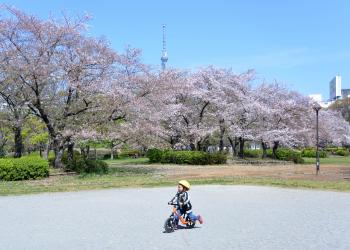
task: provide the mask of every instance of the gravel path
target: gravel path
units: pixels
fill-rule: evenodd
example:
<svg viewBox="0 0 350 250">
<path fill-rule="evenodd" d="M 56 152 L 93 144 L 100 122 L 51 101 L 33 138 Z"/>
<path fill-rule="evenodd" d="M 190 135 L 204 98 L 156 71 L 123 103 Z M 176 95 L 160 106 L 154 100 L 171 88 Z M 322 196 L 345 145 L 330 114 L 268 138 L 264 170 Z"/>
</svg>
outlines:
<svg viewBox="0 0 350 250">
<path fill-rule="evenodd" d="M 163 233 L 163 222 L 170 213 L 170 207 L 165 204 L 176 193 L 176 188 L 119 189 L 70 193 L 58 193 L 10 197 L 0 197 L 0 249 L 151 249 L 219 249 L 350 249 L 350 193 L 284 189 L 264 187 L 242 186 L 194 186 L 190 193 L 195 212 L 202 214 L 206 223 L 191 230 L 179 230 L 170 234 Z"/>
</svg>

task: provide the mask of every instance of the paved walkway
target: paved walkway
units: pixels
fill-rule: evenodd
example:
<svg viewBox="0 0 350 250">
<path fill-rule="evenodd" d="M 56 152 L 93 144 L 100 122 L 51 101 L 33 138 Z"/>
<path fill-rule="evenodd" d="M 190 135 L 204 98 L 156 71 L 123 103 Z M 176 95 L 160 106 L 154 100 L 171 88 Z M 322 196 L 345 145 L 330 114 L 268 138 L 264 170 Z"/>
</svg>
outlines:
<svg viewBox="0 0 350 250">
<path fill-rule="evenodd" d="M 350 249 L 350 193 L 327 192 L 244 186 L 195 186 L 190 193 L 195 212 L 202 213 L 206 223 L 191 230 L 179 230 L 170 234 L 163 233 L 163 222 L 170 213 L 170 208 L 166 203 L 176 193 L 176 188 L 120 189 L 71 193 L 60 193 L 7 197 L 0 197 L 0 249 L 149 249 L 292 249 Z"/>
</svg>

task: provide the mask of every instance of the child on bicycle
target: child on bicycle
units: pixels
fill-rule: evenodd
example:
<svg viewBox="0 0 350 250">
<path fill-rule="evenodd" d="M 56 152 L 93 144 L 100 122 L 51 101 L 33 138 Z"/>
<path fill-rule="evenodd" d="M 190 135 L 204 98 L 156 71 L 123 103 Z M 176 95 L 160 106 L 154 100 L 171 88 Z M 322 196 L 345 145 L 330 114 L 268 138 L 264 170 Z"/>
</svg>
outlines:
<svg viewBox="0 0 350 250">
<path fill-rule="evenodd" d="M 178 191 L 174 197 L 168 203 L 169 205 L 174 204 L 176 204 L 176 208 L 178 213 L 180 216 L 185 213 L 187 214 L 192 221 L 196 221 L 197 220 L 202 224 L 204 223 L 203 219 L 199 214 L 198 216 L 194 215 L 192 211 L 192 207 L 189 196 L 188 192 L 190 189 L 190 184 L 189 182 L 185 180 L 181 180 L 178 184 Z M 179 218 L 176 215 L 175 219 L 176 227 L 178 224 Z"/>
</svg>

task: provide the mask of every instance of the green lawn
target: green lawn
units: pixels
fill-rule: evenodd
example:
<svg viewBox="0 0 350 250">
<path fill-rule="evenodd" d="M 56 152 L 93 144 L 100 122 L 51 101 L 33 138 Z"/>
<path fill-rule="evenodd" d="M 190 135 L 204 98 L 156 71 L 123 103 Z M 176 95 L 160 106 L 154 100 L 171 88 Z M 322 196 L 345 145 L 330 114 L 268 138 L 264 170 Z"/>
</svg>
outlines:
<svg viewBox="0 0 350 250">
<path fill-rule="evenodd" d="M 153 169 L 147 168 L 143 166 L 139 168 L 135 167 L 121 166 L 115 165 L 115 161 L 110 161 L 112 166 L 108 174 L 104 175 L 95 175 L 91 174 L 87 175 L 59 176 L 52 177 L 40 180 L 20 181 L 12 181 L 10 182 L 0 181 L 0 196 L 9 195 L 16 195 L 31 194 L 47 192 L 62 192 L 101 189 L 114 188 L 137 187 L 148 187 L 171 186 L 176 186 L 179 177 L 170 177 Z M 187 178 L 193 185 L 207 185 L 211 184 L 232 185 L 255 185 L 270 186 L 290 188 L 302 188 L 341 191 L 350 192 L 350 181 L 330 181 L 308 180 L 298 180 L 258 177 L 228 177 L 214 178 L 203 179 Z M 119 164 L 118 159 L 116 164 Z"/>
<path fill-rule="evenodd" d="M 102 176 L 93 175 L 79 176 L 62 176 L 58 177 L 53 181 L 40 180 L 34 181 L 8 182 L 0 181 L 0 196 L 9 195 L 16 195 L 31 194 L 47 192 L 62 192 L 88 190 L 113 188 L 142 187 L 176 186 L 178 179 L 169 179 L 163 176 L 159 176 L 148 173 L 144 173 L 140 172 L 136 174 L 132 174 L 125 171 L 117 172 Z M 188 179 L 193 185 L 207 185 L 211 184 L 230 185 L 254 185 L 271 186 L 289 188 L 302 188 L 341 191 L 350 192 L 350 181 L 324 181 L 302 180 L 291 180 L 267 178 L 237 177 L 224 177 L 226 178 Z"/>
<path fill-rule="evenodd" d="M 331 156 L 327 158 L 320 158 L 320 164 L 331 164 L 343 166 L 349 166 L 350 168 L 350 156 L 345 157 L 339 156 Z M 316 160 L 314 159 L 316 158 L 302 158 L 305 160 L 305 164 L 314 164 Z"/>
<path fill-rule="evenodd" d="M 169 186 L 176 185 L 178 177 L 168 177 L 165 173 L 152 168 L 147 167 L 148 162 L 148 158 L 123 158 L 125 159 L 105 160 L 110 166 L 109 174 L 103 175 L 85 175 L 55 176 L 41 180 L 19 181 L 12 181 L 10 182 L 0 181 L 0 196 L 7 195 L 17 195 L 38 193 L 47 192 L 61 192 L 112 188 L 135 187 L 146 187 Z M 310 180 L 286 179 L 263 177 L 213 177 L 203 179 L 189 178 L 190 182 L 195 185 L 204 184 L 243 185 L 257 185 L 296 188 L 303 188 L 341 191 L 350 192 L 350 181 L 332 181 Z M 350 166 L 350 157 L 332 157 L 321 159 L 321 164 L 334 164 L 340 166 Z M 315 158 L 305 158 L 307 164 L 311 164 L 315 162 Z M 60 171 L 51 168 L 50 172 L 58 174 Z M 127 165 L 137 165 L 132 167 Z M 136 166 L 140 163 L 140 167 Z"/>
<path fill-rule="evenodd" d="M 149 163 L 149 159 L 145 157 L 141 158 L 125 158 L 110 160 L 105 160 L 111 167 L 124 165 L 128 165 L 133 164 L 133 165 L 138 164 L 147 164 Z"/>
</svg>

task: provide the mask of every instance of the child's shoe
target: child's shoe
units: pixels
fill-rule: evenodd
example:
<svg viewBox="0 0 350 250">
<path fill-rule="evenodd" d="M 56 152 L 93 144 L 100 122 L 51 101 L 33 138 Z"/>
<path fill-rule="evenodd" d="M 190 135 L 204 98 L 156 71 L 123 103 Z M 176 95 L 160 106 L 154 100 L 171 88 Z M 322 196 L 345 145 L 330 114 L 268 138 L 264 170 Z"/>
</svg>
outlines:
<svg viewBox="0 0 350 250">
<path fill-rule="evenodd" d="M 199 220 L 200 224 L 203 224 L 204 223 L 203 219 L 201 215 L 198 215 L 198 222 Z"/>
</svg>

